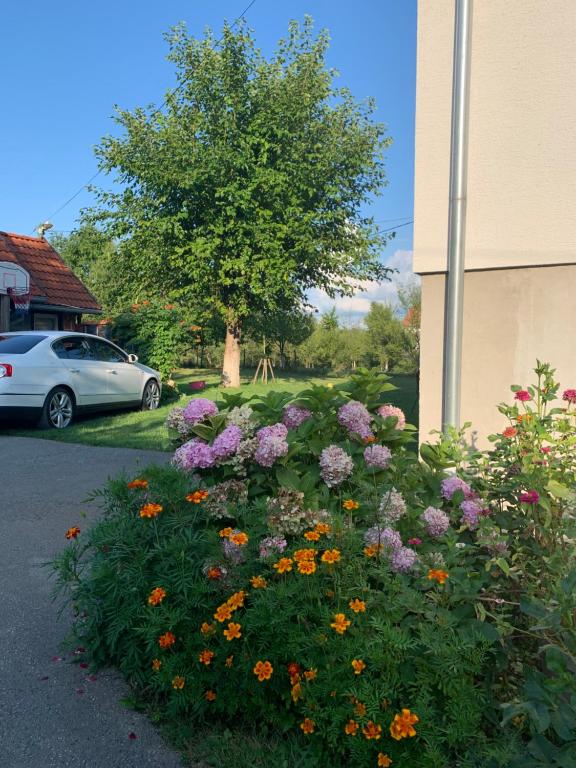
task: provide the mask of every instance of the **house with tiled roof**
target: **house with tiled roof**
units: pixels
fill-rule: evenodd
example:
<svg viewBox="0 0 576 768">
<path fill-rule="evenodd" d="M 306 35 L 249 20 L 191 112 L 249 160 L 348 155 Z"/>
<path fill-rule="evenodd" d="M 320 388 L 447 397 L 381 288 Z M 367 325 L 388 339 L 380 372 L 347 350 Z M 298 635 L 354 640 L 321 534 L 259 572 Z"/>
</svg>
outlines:
<svg viewBox="0 0 576 768">
<path fill-rule="evenodd" d="M 83 330 L 82 314 L 98 314 L 102 311 L 99 303 L 44 237 L 33 237 L 0 231 L 0 331 L 14 330 Z"/>
</svg>

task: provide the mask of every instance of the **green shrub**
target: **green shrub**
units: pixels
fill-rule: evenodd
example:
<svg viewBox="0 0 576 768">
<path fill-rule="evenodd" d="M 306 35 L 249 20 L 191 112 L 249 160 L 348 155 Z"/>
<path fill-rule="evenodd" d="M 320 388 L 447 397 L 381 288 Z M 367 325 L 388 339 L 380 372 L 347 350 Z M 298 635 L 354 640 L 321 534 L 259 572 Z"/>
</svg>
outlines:
<svg viewBox="0 0 576 768">
<path fill-rule="evenodd" d="M 361 371 L 346 386 L 314 387 L 297 398 L 276 393 L 247 404 L 237 394 L 216 405 L 198 398 L 173 414 L 170 422 L 183 445 L 175 453 L 176 468 L 151 467 L 136 483 L 117 478 L 101 492 L 105 518 L 90 530 L 75 537 L 56 563 L 59 581 L 76 610 L 75 640 L 89 649 L 94 665 L 115 664 L 154 710 L 173 724 L 247 723 L 265 733 L 286 734 L 302 745 L 303 765 L 412 767 L 573 766 L 576 744 L 574 512 L 568 491 L 574 484 L 572 403 L 545 414 L 539 398 L 557 395 L 546 377 L 531 396 L 539 407 L 515 406 L 502 411 L 520 425 L 513 437 L 496 436 L 494 451 L 469 456 L 456 437 L 422 449 L 423 462 L 409 449 L 413 434 L 400 413 L 382 408 L 390 385 L 383 375 Z M 542 461 L 536 433 L 551 447 L 544 464 L 527 461 L 526 445 Z M 458 475 L 445 473 L 450 463 L 458 466 Z"/>
</svg>

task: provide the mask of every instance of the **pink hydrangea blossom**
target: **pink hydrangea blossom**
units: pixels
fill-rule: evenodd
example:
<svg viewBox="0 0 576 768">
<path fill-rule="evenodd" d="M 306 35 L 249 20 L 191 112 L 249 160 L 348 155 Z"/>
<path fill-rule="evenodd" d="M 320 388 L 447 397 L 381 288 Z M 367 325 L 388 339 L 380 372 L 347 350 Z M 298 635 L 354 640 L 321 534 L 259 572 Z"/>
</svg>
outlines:
<svg viewBox="0 0 576 768">
<path fill-rule="evenodd" d="M 530 394 L 527 390 L 519 390 L 514 394 L 514 399 L 519 401 L 522 402 L 526 402 L 532 399 L 532 398 Z"/>
<path fill-rule="evenodd" d="M 338 412 L 338 422 L 347 429 L 350 434 L 357 434 L 364 439 L 368 438 L 373 436 L 370 429 L 371 415 L 365 406 L 361 403 L 357 401 L 350 401 L 341 406 Z"/>
<path fill-rule="evenodd" d="M 242 430 L 237 425 L 230 425 L 223 430 L 213 441 L 212 448 L 213 455 L 216 460 L 221 460 L 232 456 L 237 450 L 243 438 Z"/>
<path fill-rule="evenodd" d="M 381 499 L 378 512 L 378 518 L 380 522 L 390 524 L 396 523 L 399 519 L 405 515 L 406 511 L 406 502 L 400 493 L 394 487 L 385 491 Z"/>
<path fill-rule="evenodd" d="M 449 527 L 450 523 L 448 515 L 446 513 L 439 509 L 430 506 L 422 513 L 421 518 L 424 522 L 426 526 L 426 530 L 429 536 L 433 538 L 438 538 L 445 534 Z"/>
<path fill-rule="evenodd" d="M 397 430 L 404 430 L 406 423 L 405 413 L 399 408 L 390 404 L 386 404 L 379 407 L 377 412 L 382 418 L 386 419 L 394 416 L 397 420 L 394 428 Z"/>
<path fill-rule="evenodd" d="M 205 398 L 193 398 L 186 406 L 183 411 L 183 416 L 186 421 L 192 425 L 193 425 L 202 421 L 206 418 L 218 414 L 218 409 L 214 402 Z"/>
<path fill-rule="evenodd" d="M 476 499 L 468 499 L 461 502 L 460 509 L 462 510 L 463 514 L 460 521 L 462 525 L 467 525 L 472 530 L 478 526 L 479 518 L 485 514 L 485 511 L 482 502 Z"/>
<path fill-rule="evenodd" d="M 443 480 L 441 486 L 443 499 L 451 500 L 454 495 L 457 491 L 463 491 L 465 498 L 470 498 L 474 495 L 472 490 L 468 484 L 456 475 L 452 475 Z"/>
<path fill-rule="evenodd" d="M 379 469 L 387 469 L 390 463 L 392 453 L 388 447 L 380 445 L 368 445 L 364 451 L 364 458 L 367 466 Z"/>
<path fill-rule="evenodd" d="M 311 411 L 303 407 L 295 405 L 288 405 L 284 410 L 282 420 L 285 426 L 292 429 L 298 428 L 301 424 L 312 416 Z"/>
<path fill-rule="evenodd" d="M 384 527 L 376 525 L 368 529 L 364 535 L 364 540 L 366 545 L 376 547 L 380 550 L 384 549 L 390 551 L 402 547 L 402 542 L 400 534 L 395 530 L 389 527 Z"/>
<path fill-rule="evenodd" d="M 210 468 L 215 462 L 215 460 L 212 449 L 209 445 L 198 439 L 194 439 L 185 443 L 176 450 L 173 459 L 173 464 L 178 467 L 186 471 L 190 471 L 199 468 Z"/>
<path fill-rule="evenodd" d="M 330 445 L 322 451 L 319 462 L 321 469 L 321 476 L 328 487 L 336 487 L 340 485 L 352 474 L 354 466 L 352 459 L 343 449 L 336 445 Z"/>
<path fill-rule="evenodd" d="M 287 428 L 284 424 L 278 423 L 273 425 L 262 428 L 256 433 L 256 437 L 258 444 L 254 456 L 254 460 L 263 467 L 271 467 L 277 459 L 285 456 L 288 452 L 288 443 L 286 442 Z"/>
<path fill-rule="evenodd" d="M 234 535 L 240 533 L 240 530 L 234 529 L 232 532 L 230 537 L 222 539 L 222 544 L 224 556 L 231 562 L 235 564 L 241 563 L 245 561 L 245 547 L 234 543 L 230 538 Z"/>
<path fill-rule="evenodd" d="M 415 564 L 418 558 L 417 552 L 407 547 L 401 547 L 393 550 L 390 560 L 390 566 L 392 570 L 398 573 L 405 573 L 411 570 Z"/>
<path fill-rule="evenodd" d="M 285 538 L 281 536 L 265 537 L 259 544 L 260 558 L 264 559 L 283 552 L 287 546 L 287 542 Z"/>
</svg>

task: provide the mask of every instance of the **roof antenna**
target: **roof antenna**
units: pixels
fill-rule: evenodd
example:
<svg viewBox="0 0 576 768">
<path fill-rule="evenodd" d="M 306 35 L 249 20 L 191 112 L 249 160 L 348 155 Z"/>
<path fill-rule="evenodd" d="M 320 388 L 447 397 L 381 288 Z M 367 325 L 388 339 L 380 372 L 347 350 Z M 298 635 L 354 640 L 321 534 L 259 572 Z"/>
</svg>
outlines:
<svg viewBox="0 0 576 768">
<path fill-rule="evenodd" d="M 43 238 L 46 231 L 52 228 L 53 228 L 53 224 L 49 221 L 45 221 L 45 222 L 39 225 L 36 230 L 40 238 Z"/>
</svg>

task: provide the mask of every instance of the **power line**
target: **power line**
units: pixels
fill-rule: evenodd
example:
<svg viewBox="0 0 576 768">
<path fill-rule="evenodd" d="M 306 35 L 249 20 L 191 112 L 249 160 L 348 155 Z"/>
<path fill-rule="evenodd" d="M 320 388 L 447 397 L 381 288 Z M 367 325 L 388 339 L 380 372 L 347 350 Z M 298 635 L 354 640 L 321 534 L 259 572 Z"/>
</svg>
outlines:
<svg viewBox="0 0 576 768">
<path fill-rule="evenodd" d="M 394 231 L 399 228 L 403 227 L 408 226 L 414 223 L 413 220 L 407 222 L 387 229 L 381 230 L 381 234 L 383 234 L 389 232 Z"/>
<path fill-rule="evenodd" d="M 95 179 L 103 172 L 99 169 L 63 204 L 50 215 L 47 220 L 50 220 L 63 210 L 66 207 Z M 255 4 L 256 0 L 251 0 L 251 1 L 242 12 L 235 20 L 231 26 L 232 30 L 251 8 Z M 161 113 L 167 103 L 168 99 L 166 97 L 158 109 L 151 113 L 151 117 Z M 185 85 L 187 81 L 185 78 L 174 90 L 171 95 L 178 93 Z M 223 34 L 216 42 L 214 47 L 218 46 L 224 38 Z M 36 229 L 32 229 L 32 233 L 36 231 Z"/>
</svg>

